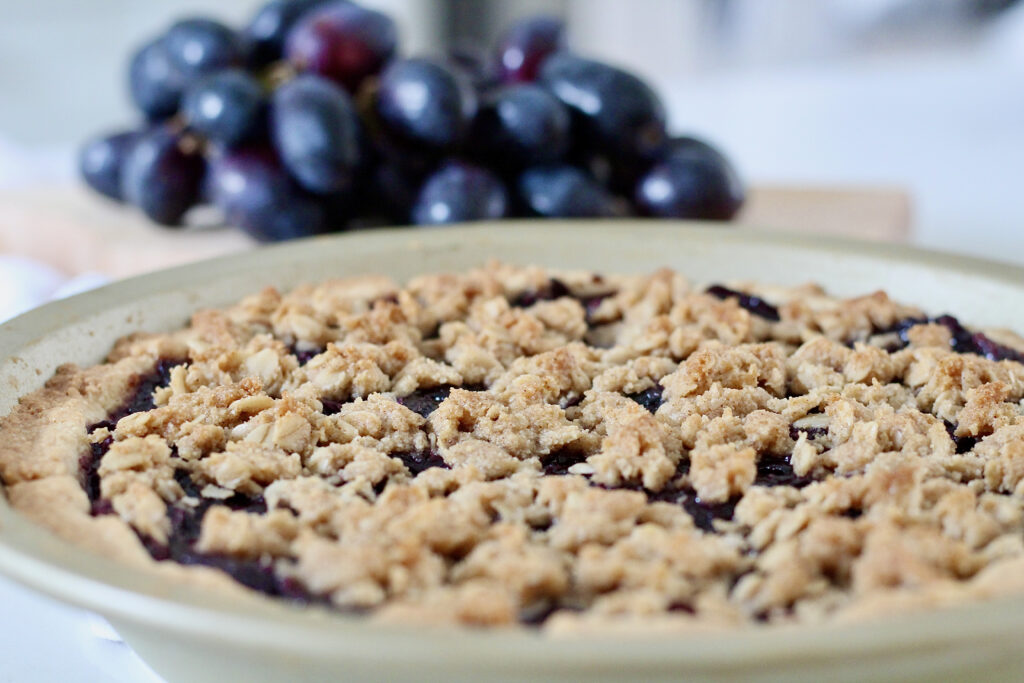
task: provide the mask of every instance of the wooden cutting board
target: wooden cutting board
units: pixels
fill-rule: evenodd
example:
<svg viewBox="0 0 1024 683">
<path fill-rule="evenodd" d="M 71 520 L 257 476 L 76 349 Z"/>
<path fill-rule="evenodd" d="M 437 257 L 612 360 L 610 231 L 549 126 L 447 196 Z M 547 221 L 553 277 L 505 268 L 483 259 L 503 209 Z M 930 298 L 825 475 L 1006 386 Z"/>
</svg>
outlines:
<svg viewBox="0 0 1024 683">
<path fill-rule="evenodd" d="M 255 243 L 239 231 L 221 226 L 192 227 L 180 230 L 163 229 L 147 222 L 137 211 L 112 203 L 74 184 L 0 191 L 0 252 L 24 255 L 52 265 L 71 276 L 91 271 L 117 278 L 253 248 Z M 850 236 L 883 241 L 903 242 L 910 236 L 910 200 L 904 192 L 890 188 L 821 188 L 754 186 L 737 222 L 755 229 L 773 228 L 807 233 L 809 239 L 818 234 Z"/>
</svg>

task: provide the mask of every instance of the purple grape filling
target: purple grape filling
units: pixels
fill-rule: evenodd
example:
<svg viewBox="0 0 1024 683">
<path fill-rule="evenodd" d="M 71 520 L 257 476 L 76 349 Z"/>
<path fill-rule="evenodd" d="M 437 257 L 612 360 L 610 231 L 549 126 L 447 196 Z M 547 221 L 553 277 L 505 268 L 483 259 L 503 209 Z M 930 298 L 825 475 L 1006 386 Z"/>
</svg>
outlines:
<svg viewBox="0 0 1024 683">
<path fill-rule="evenodd" d="M 736 298 L 739 306 L 757 316 L 773 322 L 778 322 L 780 318 L 777 308 L 773 306 L 758 296 L 730 289 L 718 284 L 708 287 L 706 293 L 719 299 Z"/>
<path fill-rule="evenodd" d="M 323 398 L 321 398 L 320 401 L 322 405 L 322 411 L 325 416 L 337 414 L 346 402 Z"/>
<path fill-rule="evenodd" d="M 998 361 L 1009 360 L 1024 363 L 1024 354 L 1011 348 L 1000 344 L 992 340 L 982 333 L 976 333 L 972 335 L 972 343 L 974 352 L 990 360 Z"/>
<path fill-rule="evenodd" d="M 104 420 L 87 426 L 86 431 L 91 433 L 102 427 L 112 431 L 120 419 L 130 414 L 152 410 L 155 406 L 152 395 L 156 389 L 169 384 L 171 369 L 186 362 L 179 359 L 164 359 L 157 361 L 153 371 L 148 374 L 137 377 L 131 394 L 120 407 L 115 410 Z M 101 489 L 99 473 L 100 462 L 113 443 L 113 438 L 109 436 L 102 441 L 90 444 L 90 451 L 79 458 L 80 479 L 91 505 L 91 515 L 111 514 L 113 510 L 108 500 L 101 499 Z"/>
<path fill-rule="evenodd" d="M 453 388 L 459 388 L 469 391 L 479 391 L 485 388 L 477 385 L 471 385 L 463 387 L 455 387 L 451 385 L 441 385 L 426 389 L 418 389 L 410 394 L 396 399 L 399 404 L 426 418 L 447 398 Z"/>
<path fill-rule="evenodd" d="M 890 327 L 874 331 L 875 335 L 897 333 L 900 342 L 885 347 L 890 353 L 905 348 L 909 343 L 909 330 L 916 325 L 929 324 L 937 324 L 947 328 L 951 334 L 950 347 L 954 352 L 975 354 L 994 361 L 1010 360 L 1024 363 L 1024 353 L 998 343 L 981 333 L 974 333 L 963 326 L 957 318 L 947 314 L 932 318 L 914 317 L 903 319 Z"/>
<path fill-rule="evenodd" d="M 237 493 L 225 499 L 215 499 L 204 497 L 187 470 L 179 468 L 175 470 L 174 477 L 182 489 L 186 497 L 199 500 L 199 505 L 194 509 L 201 521 L 202 516 L 211 505 L 218 504 L 226 505 L 233 510 L 261 514 L 267 511 L 266 504 L 262 496 L 250 497 Z M 198 534 L 198 527 L 195 532 Z"/>
<path fill-rule="evenodd" d="M 681 505 L 693 519 L 697 527 L 707 532 L 714 532 L 713 521 L 717 519 L 731 520 L 740 497 L 736 496 L 724 502 L 712 503 L 702 501 L 690 486 L 680 487 L 674 484 L 655 492 L 636 484 L 614 487 L 592 483 L 591 485 L 606 489 L 618 488 L 644 492 L 650 502 L 664 502 Z M 767 487 L 780 486 L 804 487 L 816 481 L 812 477 L 795 475 L 789 456 L 775 456 L 761 455 L 757 464 L 757 473 L 754 484 Z M 567 475 L 571 467 L 586 460 L 586 453 L 564 447 L 543 458 L 543 471 L 545 475 Z M 686 458 L 677 464 L 676 479 L 689 473 L 690 461 Z"/>
<path fill-rule="evenodd" d="M 634 401 L 646 409 L 652 414 L 656 412 L 663 402 L 663 387 L 659 384 L 653 387 L 638 393 L 626 394 L 626 397 Z"/>
<path fill-rule="evenodd" d="M 397 402 L 402 405 L 423 417 L 426 418 L 448 397 L 453 385 L 442 385 L 428 389 L 418 389 L 407 396 L 398 398 Z"/>
<path fill-rule="evenodd" d="M 728 521 L 732 519 L 739 497 L 734 497 L 724 502 L 718 503 L 703 502 L 691 487 L 686 487 L 682 489 L 664 489 L 656 493 L 647 492 L 649 502 L 664 502 L 681 505 L 694 521 L 696 526 L 706 532 L 711 533 L 715 532 L 713 524 L 714 520 L 719 519 Z"/>
<path fill-rule="evenodd" d="M 822 426 L 799 427 L 795 425 L 791 425 L 789 429 L 789 437 L 795 441 L 799 438 L 800 433 L 806 434 L 808 439 L 813 439 L 826 436 L 829 428 Z"/>
<path fill-rule="evenodd" d="M 523 607 L 519 612 L 518 617 L 519 623 L 525 626 L 534 627 L 538 627 L 542 625 L 555 613 L 561 611 L 577 612 L 581 610 L 577 607 L 561 605 L 557 600 L 549 598 L 543 598 Z"/>
<path fill-rule="evenodd" d="M 567 296 L 571 296 L 571 291 L 563 282 L 553 277 L 552 279 L 538 290 L 528 290 L 519 294 L 512 302 L 512 305 L 518 307 L 528 307 L 542 301 L 550 301 Z"/>
<path fill-rule="evenodd" d="M 680 487 L 673 485 L 656 492 L 645 489 L 640 486 L 628 486 L 620 488 L 643 491 L 647 495 L 649 502 L 663 502 L 681 505 L 693 519 L 697 527 L 709 533 L 716 532 L 713 525 L 714 519 L 731 520 L 740 497 L 735 496 L 724 502 L 712 503 L 703 501 L 690 486 Z M 761 456 L 758 463 L 758 469 L 754 484 L 764 486 L 790 486 L 801 488 L 813 482 L 813 478 L 796 476 L 787 457 Z M 676 477 L 683 476 L 689 472 L 690 464 L 688 460 L 682 460 L 677 466 Z"/>
<path fill-rule="evenodd" d="M 979 440 L 974 437 L 963 437 L 955 435 L 956 425 L 948 421 L 944 421 L 946 430 L 954 444 L 956 454 L 965 454 L 972 450 Z"/>
<path fill-rule="evenodd" d="M 683 602 L 674 602 L 667 607 L 668 611 L 673 612 L 689 614 L 696 614 L 696 609 L 691 604 Z"/>
<path fill-rule="evenodd" d="M 565 410 L 580 404 L 585 396 L 581 395 L 577 395 L 570 398 L 565 398 L 561 400 L 559 404 L 562 409 Z"/>
<path fill-rule="evenodd" d="M 715 532 L 713 522 L 717 519 L 728 521 L 732 520 L 739 498 L 735 497 L 721 503 L 703 503 L 697 495 L 687 496 L 683 503 L 683 507 L 694 520 L 697 527 L 707 532 Z"/>
<path fill-rule="evenodd" d="M 569 468 L 586 460 L 586 454 L 578 451 L 562 448 L 544 457 L 543 462 L 543 471 L 545 475 L 552 475 L 556 476 L 569 474 Z"/>
<path fill-rule="evenodd" d="M 446 469 L 450 469 L 450 467 L 439 454 L 433 451 L 421 451 L 417 452 L 408 452 L 392 454 L 392 457 L 396 457 L 400 459 L 413 477 L 428 469 L 435 467 Z"/>
<path fill-rule="evenodd" d="M 283 598 L 306 604 L 317 603 L 329 603 L 328 599 L 312 595 L 300 582 L 292 578 L 279 576 L 274 570 L 274 561 L 268 558 L 261 558 L 253 560 L 232 558 L 224 556 L 195 553 L 186 551 L 170 558 L 183 565 L 199 565 L 218 569 L 229 575 L 236 581 L 249 588 L 271 596 Z"/>
<path fill-rule="evenodd" d="M 789 456 L 762 456 L 758 459 L 757 468 L 757 475 L 753 484 L 767 487 L 780 486 L 791 486 L 797 488 L 802 488 L 814 482 L 812 477 L 795 475 Z"/>
<path fill-rule="evenodd" d="M 689 458 L 685 459 L 681 459 L 677 464 L 676 471 L 676 476 L 677 478 L 688 474 L 690 470 L 691 464 Z"/>
<path fill-rule="evenodd" d="M 738 496 L 721 503 L 710 503 L 701 500 L 692 487 L 671 485 L 655 492 L 636 484 L 614 487 L 593 483 L 590 485 L 607 490 L 629 490 L 643 492 L 650 503 L 659 502 L 680 505 L 693 519 L 697 527 L 709 533 L 714 533 L 713 521 L 716 519 L 731 520 L 736 506 L 740 499 Z M 677 467 L 677 476 L 682 476 L 689 471 L 689 460 L 683 460 Z M 544 473 L 549 473 L 546 465 Z M 553 472 L 560 475 L 566 472 Z M 581 461 L 585 458 L 581 457 L 576 461 Z"/>
<path fill-rule="evenodd" d="M 604 300 L 612 296 L 617 292 L 609 292 L 583 297 L 576 297 L 584 309 L 585 315 L 585 319 L 589 325 L 593 325 L 593 316 Z"/>
<path fill-rule="evenodd" d="M 557 602 L 549 599 L 543 599 L 525 606 L 519 611 L 518 620 L 521 624 L 529 626 L 539 626 L 545 622 L 558 608 Z"/>
<path fill-rule="evenodd" d="M 324 351 L 324 349 L 297 349 L 294 345 L 289 348 L 290 353 L 295 356 L 300 366 L 302 366 L 309 362 L 310 360 Z"/>
<path fill-rule="evenodd" d="M 95 426 L 115 425 L 122 418 L 131 414 L 153 410 L 155 406 L 153 394 L 156 389 L 167 386 L 170 382 L 170 376 L 172 369 L 187 362 L 186 360 L 161 358 L 156 364 L 152 372 L 137 379 L 133 392 L 123 405 L 109 416 L 107 420 Z"/>
<path fill-rule="evenodd" d="M 930 321 L 923 317 L 910 317 L 899 321 L 893 325 L 887 328 L 875 330 L 872 334 L 879 335 L 897 334 L 898 342 L 894 341 L 886 346 L 886 350 L 891 353 L 906 347 L 910 342 L 908 333 L 911 328 L 917 325 L 926 324 Z M 849 342 L 848 346 L 853 347 L 853 342 Z"/>
<path fill-rule="evenodd" d="M 187 497 L 198 500 L 198 504 L 193 507 L 174 505 L 169 507 L 168 513 L 171 529 L 166 545 L 140 534 L 140 538 L 148 551 L 155 560 L 164 561 L 170 560 L 184 565 L 201 565 L 221 570 L 243 585 L 266 594 L 305 603 L 327 603 L 326 598 L 309 593 L 301 584 L 294 579 L 279 576 L 274 569 L 274 561 L 268 558 L 242 559 L 215 554 L 200 553 L 194 549 L 200 536 L 203 518 L 210 508 L 220 505 L 226 506 L 233 510 L 262 515 L 268 510 L 262 496 L 250 497 L 236 493 L 223 501 L 202 496 L 198 487 L 186 470 L 178 469 L 174 475 Z"/>
<path fill-rule="evenodd" d="M 109 502 L 101 499 L 101 490 L 100 477 L 98 471 L 101 459 L 106 453 L 113 442 L 113 438 L 109 436 L 101 442 L 90 444 L 90 451 L 80 457 L 79 464 L 83 486 L 91 505 L 91 514 L 95 516 L 112 512 Z"/>
<path fill-rule="evenodd" d="M 549 301 L 564 297 L 570 297 L 576 299 L 584 309 L 586 322 L 591 325 L 593 315 L 604 300 L 617 292 L 611 291 L 585 296 L 576 296 L 565 283 L 557 278 L 553 278 L 539 289 L 523 291 L 511 301 L 512 305 L 518 307 L 528 307 L 542 301 Z"/>
<path fill-rule="evenodd" d="M 962 326 L 960 322 L 953 316 L 946 314 L 932 319 L 931 322 L 941 325 L 947 328 L 951 335 L 950 344 L 952 349 L 959 353 L 976 353 L 978 352 L 973 342 L 973 337 L 972 333 Z"/>
</svg>

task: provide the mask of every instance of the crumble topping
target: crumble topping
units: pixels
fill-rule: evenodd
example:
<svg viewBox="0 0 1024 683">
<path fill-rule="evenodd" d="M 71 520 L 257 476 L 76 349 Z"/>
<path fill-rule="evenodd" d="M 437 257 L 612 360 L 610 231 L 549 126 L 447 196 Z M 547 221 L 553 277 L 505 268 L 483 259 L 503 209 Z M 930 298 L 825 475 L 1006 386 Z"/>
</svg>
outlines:
<svg viewBox="0 0 1024 683">
<path fill-rule="evenodd" d="M 698 287 L 668 269 L 637 277 L 490 265 L 467 273 L 421 276 L 403 286 L 383 277 L 340 279 L 281 293 L 269 288 L 223 310 L 197 312 L 186 328 L 167 334 L 134 334 L 117 342 L 103 366 L 63 368 L 0 423 L 0 474 L 11 505 L 64 537 L 137 566 L 226 591 L 244 590 L 405 623 L 539 626 L 554 634 L 602 629 L 692 630 L 860 619 L 1024 591 L 1024 340 L 1007 331 L 970 331 L 949 315 L 931 318 L 878 292 L 850 299 L 831 298 L 817 285 L 788 288 L 741 282 Z"/>
</svg>

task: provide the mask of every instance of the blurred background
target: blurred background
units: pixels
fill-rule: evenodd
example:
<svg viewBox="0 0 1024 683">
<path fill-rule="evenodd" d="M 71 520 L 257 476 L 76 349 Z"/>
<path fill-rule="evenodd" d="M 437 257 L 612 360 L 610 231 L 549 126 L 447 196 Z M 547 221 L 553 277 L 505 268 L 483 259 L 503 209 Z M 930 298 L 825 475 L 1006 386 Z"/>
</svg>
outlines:
<svg viewBox="0 0 1024 683">
<path fill-rule="evenodd" d="M 1024 176 L 1024 5 L 1006 0 L 367 0 L 364 4 L 385 10 L 399 23 L 404 53 L 441 53 L 446 45 L 469 41 L 487 45 L 509 20 L 540 11 L 566 17 L 572 48 L 630 69 L 649 80 L 667 103 L 672 131 L 702 134 L 720 145 L 751 184 L 862 186 L 898 189 L 910 196 L 913 241 L 924 245 L 1024 262 L 1020 181 Z M 125 89 L 126 60 L 133 48 L 183 14 L 200 13 L 243 25 L 257 8 L 255 0 L 147 0 L 34 0 L 30 3 L 0 0 L 4 20 L 0 25 L 0 188 L 74 177 L 71 151 L 90 134 L 135 121 Z"/>
</svg>

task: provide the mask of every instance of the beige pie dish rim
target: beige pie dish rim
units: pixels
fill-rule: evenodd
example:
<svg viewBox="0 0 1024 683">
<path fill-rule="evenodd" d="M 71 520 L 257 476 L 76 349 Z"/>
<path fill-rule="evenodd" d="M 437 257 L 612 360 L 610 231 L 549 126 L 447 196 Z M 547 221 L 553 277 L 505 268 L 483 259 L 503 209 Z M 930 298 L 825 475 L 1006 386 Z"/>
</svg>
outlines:
<svg viewBox="0 0 1024 683">
<path fill-rule="evenodd" d="M 380 666 L 400 673 L 449 672 L 455 678 L 476 674 L 611 677 L 632 672 L 657 676 L 723 674 L 745 678 L 767 672 L 842 671 L 865 658 L 904 671 L 908 651 L 938 662 L 953 655 L 970 666 L 997 660 L 1020 667 L 1024 657 L 1012 640 L 1024 630 L 1024 596 L 842 625 L 743 629 L 721 633 L 627 637 L 618 632 L 555 640 L 526 629 L 482 631 L 439 627 L 385 626 L 258 598 L 238 600 L 187 585 L 168 585 L 144 571 L 128 568 L 64 542 L 14 513 L 0 495 L 0 572 L 32 589 L 109 617 L 133 645 L 149 640 L 140 653 L 153 655 L 154 635 L 195 648 L 202 641 L 234 658 L 245 651 L 255 663 L 273 657 L 304 670 L 311 664 L 351 664 L 354 676 Z M 983 303 L 986 297 L 1024 292 L 1024 268 L 908 247 L 801 235 L 649 221 L 577 222 L 511 222 L 427 230 L 391 229 L 315 238 L 165 270 L 127 280 L 36 309 L 0 326 L 0 413 L 6 413 L 18 396 L 38 387 L 52 372 L 59 359 L 95 362 L 115 338 L 135 327 L 162 329 L 198 307 L 233 301 L 259 279 L 285 286 L 320 279 L 332 269 L 369 272 L 390 257 L 399 275 L 480 264 L 487 255 L 514 262 L 601 268 L 619 258 L 626 273 L 668 264 L 683 271 L 723 272 L 722 280 L 760 279 L 775 266 L 783 281 L 838 280 L 842 293 L 868 292 L 885 284 L 856 285 L 863 273 L 876 272 L 875 283 L 895 278 L 914 283 L 912 297 L 888 287 L 895 298 L 924 304 L 938 287 L 977 286 L 961 303 Z M 986 309 L 963 315 L 964 322 L 988 325 L 1024 321 L 1019 305 L 1004 314 Z M 793 277 L 793 264 L 819 262 L 801 277 Z M 530 243 L 540 240 L 544 253 L 530 259 Z M 766 265 L 781 254 L 790 264 Z M 965 642 L 974 647 L 975 659 L 964 653 Z M 648 260 L 638 261 L 636 245 Z M 155 315 L 145 311 L 167 306 Z"/>
</svg>

